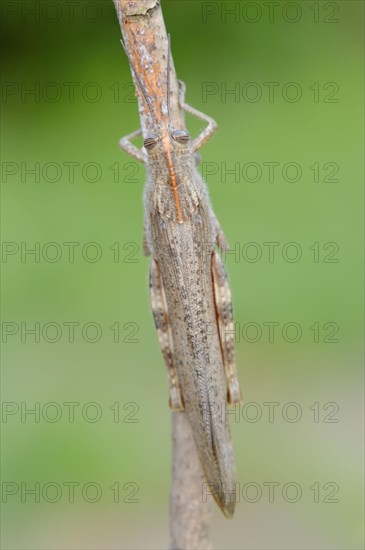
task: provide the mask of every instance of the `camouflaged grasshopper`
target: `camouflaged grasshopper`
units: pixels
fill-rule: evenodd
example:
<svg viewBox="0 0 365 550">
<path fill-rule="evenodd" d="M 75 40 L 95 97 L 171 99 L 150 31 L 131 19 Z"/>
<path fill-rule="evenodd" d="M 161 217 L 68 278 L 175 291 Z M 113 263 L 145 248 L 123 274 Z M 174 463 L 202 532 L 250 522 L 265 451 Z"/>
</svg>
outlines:
<svg viewBox="0 0 365 550">
<path fill-rule="evenodd" d="M 210 204 L 206 184 L 196 168 L 196 152 L 216 131 L 217 125 L 214 120 L 185 103 L 185 85 L 180 81 L 180 107 L 185 111 L 205 121 L 208 127 L 193 141 L 185 129 L 173 128 L 169 112 L 169 83 L 166 91 L 167 119 L 165 124 L 158 124 L 156 118 L 154 132 L 144 136 L 144 148 L 139 149 L 130 141 L 143 133 L 140 129 L 122 138 L 119 143 L 122 149 L 147 166 L 149 176 L 145 189 L 145 213 L 144 252 L 152 257 L 150 269 L 150 295 L 155 324 L 169 380 L 170 406 L 173 411 L 186 411 L 206 479 L 217 503 L 227 517 L 233 516 L 235 501 L 235 468 L 230 431 L 225 411 L 225 403 L 238 403 L 241 398 L 236 374 L 231 294 L 224 265 L 212 244 L 225 248 L 225 239 Z M 147 105 L 153 115 L 154 105 L 148 94 L 148 83 L 143 83 L 131 61 L 129 60 Z M 169 80 L 170 47 L 168 53 L 167 84 Z"/>
</svg>

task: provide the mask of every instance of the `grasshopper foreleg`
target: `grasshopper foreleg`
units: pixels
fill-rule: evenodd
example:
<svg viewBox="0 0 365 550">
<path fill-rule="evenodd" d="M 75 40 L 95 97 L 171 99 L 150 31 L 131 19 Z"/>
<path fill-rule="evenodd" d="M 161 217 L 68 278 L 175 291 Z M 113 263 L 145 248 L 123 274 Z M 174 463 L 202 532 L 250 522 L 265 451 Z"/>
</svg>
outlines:
<svg viewBox="0 0 365 550">
<path fill-rule="evenodd" d="M 139 129 L 123 137 L 119 141 L 119 147 L 130 155 L 137 160 L 141 162 L 147 162 L 147 156 L 145 152 L 134 145 L 131 140 L 141 135 L 143 130 Z"/>
<path fill-rule="evenodd" d="M 196 109 L 185 102 L 185 86 L 184 82 L 179 80 L 179 96 L 180 106 L 187 112 L 206 122 L 208 124 L 206 128 L 193 140 L 192 147 L 192 151 L 195 152 L 205 143 L 211 138 L 216 131 L 218 127 L 216 121 L 207 115 Z"/>
</svg>

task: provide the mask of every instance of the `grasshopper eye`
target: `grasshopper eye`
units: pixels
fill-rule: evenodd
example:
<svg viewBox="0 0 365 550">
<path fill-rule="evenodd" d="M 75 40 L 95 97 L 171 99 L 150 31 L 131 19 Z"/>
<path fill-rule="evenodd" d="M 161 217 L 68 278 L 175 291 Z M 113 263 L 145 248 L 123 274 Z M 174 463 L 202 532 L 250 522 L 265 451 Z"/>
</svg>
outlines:
<svg viewBox="0 0 365 550">
<path fill-rule="evenodd" d="M 184 130 L 176 130 L 172 132 L 171 137 L 176 141 L 184 144 L 188 142 L 189 140 L 189 134 Z"/>
<path fill-rule="evenodd" d="M 145 138 L 144 141 L 144 146 L 147 150 L 151 150 L 157 144 L 158 140 L 159 139 L 157 134 L 151 134 Z"/>
</svg>

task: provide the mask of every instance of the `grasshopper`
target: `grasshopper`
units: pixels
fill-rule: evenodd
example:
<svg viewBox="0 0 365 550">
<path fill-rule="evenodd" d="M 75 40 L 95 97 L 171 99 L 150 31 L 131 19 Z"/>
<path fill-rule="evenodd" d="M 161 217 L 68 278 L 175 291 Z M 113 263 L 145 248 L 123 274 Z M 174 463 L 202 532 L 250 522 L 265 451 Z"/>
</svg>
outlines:
<svg viewBox="0 0 365 550">
<path fill-rule="evenodd" d="M 235 404 L 241 400 L 239 384 L 236 375 L 231 294 L 226 272 L 220 256 L 213 245 L 225 250 L 226 242 L 209 200 L 206 184 L 197 169 L 195 152 L 216 132 L 217 124 L 213 119 L 185 103 L 185 85 L 179 80 L 179 96 L 180 108 L 204 121 L 207 126 L 195 139 L 191 139 L 187 130 L 173 127 L 169 112 L 169 98 L 170 44 L 168 54 L 166 103 L 167 107 L 167 120 L 165 124 L 155 122 L 154 132 L 144 136 L 144 148 L 138 149 L 131 140 L 142 134 L 141 128 L 118 141 L 121 148 L 147 167 L 148 176 L 144 197 L 145 214 L 144 235 L 144 253 L 151 256 L 149 283 L 153 316 L 169 382 L 169 403 L 172 411 L 185 411 L 188 417 L 204 474 L 215 500 L 227 517 L 232 517 L 235 504 L 235 469 L 232 442 L 225 410 L 225 403 Z M 153 116 L 153 103 L 147 92 L 149 83 L 143 83 L 130 59 L 130 63 L 147 105 Z"/>
</svg>

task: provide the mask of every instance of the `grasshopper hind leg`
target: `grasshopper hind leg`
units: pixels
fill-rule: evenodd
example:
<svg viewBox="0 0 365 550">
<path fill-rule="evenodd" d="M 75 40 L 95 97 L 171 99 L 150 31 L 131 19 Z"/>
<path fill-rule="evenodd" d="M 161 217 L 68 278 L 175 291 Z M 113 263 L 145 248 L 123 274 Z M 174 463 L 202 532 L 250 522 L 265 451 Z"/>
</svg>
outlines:
<svg viewBox="0 0 365 550">
<path fill-rule="evenodd" d="M 236 371 L 234 347 L 234 328 L 232 306 L 231 293 L 225 268 L 221 259 L 218 253 L 214 252 L 212 256 L 212 273 L 214 288 L 215 307 L 223 361 L 227 381 L 228 391 L 227 401 L 231 404 L 239 403 L 241 400 L 241 394 Z"/>
<path fill-rule="evenodd" d="M 180 411 L 184 410 L 184 406 L 178 379 L 178 375 L 174 364 L 172 335 L 169 322 L 167 304 L 162 280 L 158 264 L 155 260 L 152 260 L 150 270 L 150 293 L 151 303 L 156 329 L 163 357 L 167 370 L 168 374 L 170 398 L 169 401 L 170 408 L 175 411 Z"/>
</svg>

